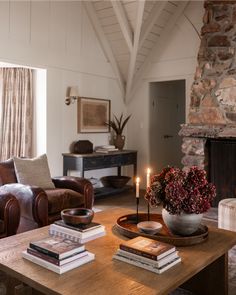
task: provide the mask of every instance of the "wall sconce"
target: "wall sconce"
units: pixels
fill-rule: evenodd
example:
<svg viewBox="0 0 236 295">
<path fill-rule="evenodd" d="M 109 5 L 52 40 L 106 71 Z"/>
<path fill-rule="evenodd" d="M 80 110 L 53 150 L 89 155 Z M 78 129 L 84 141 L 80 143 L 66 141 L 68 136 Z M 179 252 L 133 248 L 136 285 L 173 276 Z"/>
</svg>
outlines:
<svg viewBox="0 0 236 295">
<path fill-rule="evenodd" d="M 73 86 L 69 88 L 69 96 L 66 97 L 65 102 L 66 105 L 70 105 L 70 104 L 75 102 L 78 99 L 79 95 L 78 88 L 77 86 Z"/>
</svg>

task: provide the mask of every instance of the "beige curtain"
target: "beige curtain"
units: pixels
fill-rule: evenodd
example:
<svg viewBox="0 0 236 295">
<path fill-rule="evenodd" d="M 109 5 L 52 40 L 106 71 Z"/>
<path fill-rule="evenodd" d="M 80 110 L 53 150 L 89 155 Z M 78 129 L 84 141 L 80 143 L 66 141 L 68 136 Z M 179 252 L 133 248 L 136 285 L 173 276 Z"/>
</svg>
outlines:
<svg viewBox="0 0 236 295">
<path fill-rule="evenodd" d="M 32 77 L 32 70 L 25 68 L 0 68 L 0 117 L 1 123 L 0 127 L 1 131 L 0 136 L 0 160 L 2 161 L 11 158 L 12 156 L 27 157 L 32 157 L 32 140 L 33 122 Z"/>
</svg>

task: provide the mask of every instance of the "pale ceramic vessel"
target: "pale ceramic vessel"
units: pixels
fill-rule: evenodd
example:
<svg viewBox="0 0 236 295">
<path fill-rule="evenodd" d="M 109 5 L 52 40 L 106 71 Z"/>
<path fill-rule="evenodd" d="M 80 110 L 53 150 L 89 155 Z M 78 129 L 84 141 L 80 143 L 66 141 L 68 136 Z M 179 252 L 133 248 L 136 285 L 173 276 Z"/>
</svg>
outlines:
<svg viewBox="0 0 236 295">
<path fill-rule="evenodd" d="M 174 215 L 169 213 L 167 210 L 163 208 L 162 210 L 162 214 L 163 220 L 166 225 L 171 232 L 173 234 L 186 236 L 190 235 L 196 231 L 199 227 L 200 226 L 203 214 L 199 214 L 191 213 L 190 214 L 184 213 Z"/>
</svg>

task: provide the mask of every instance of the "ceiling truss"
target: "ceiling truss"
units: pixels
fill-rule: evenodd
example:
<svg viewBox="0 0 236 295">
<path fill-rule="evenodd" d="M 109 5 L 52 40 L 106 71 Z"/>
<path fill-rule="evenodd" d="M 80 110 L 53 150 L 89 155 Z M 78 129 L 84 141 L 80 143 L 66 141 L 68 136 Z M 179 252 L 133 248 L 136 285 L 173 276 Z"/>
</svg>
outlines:
<svg viewBox="0 0 236 295">
<path fill-rule="evenodd" d="M 170 33 L 179 17 L 184 10 L 189 1 L 155 1 L 145 0 L 141 1 L 137 0 L 97 0 L 93 1 L 82 1 L 107 59 L 111 64 L 118 81 L 124 100 L 128 101 L 131 99 L 135 89 L 142 79 L 145 70 L 152 60 L 158 49 L 158 46 L 164 42 L 166 38 Z"/>
</svg>

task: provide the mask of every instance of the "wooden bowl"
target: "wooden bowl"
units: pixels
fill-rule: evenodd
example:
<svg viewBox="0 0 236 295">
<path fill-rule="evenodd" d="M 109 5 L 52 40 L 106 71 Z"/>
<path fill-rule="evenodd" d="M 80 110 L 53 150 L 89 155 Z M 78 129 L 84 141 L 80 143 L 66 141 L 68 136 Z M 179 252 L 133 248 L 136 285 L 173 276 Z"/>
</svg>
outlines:
<svg viewBox="0 0 236 295">
<path fill-rule="evenodd" d="M 120 188 L 124 187 L 131 178 L 127 176 L 119 176 L 114 175 L 110 176 L 105 176 L 100 179 L 104 187 L 109 187 Z"/>
<path fill-rule="evenodd" d="M 74 208 L 72 209 L 65 209 L 61 211 L 61 217 L 63 221 L 67 224 L 73 225 L 84 224 L 88 224 L 92 221 L 94 214 L 93 210 L 84 208 Z"/>
</svg>

